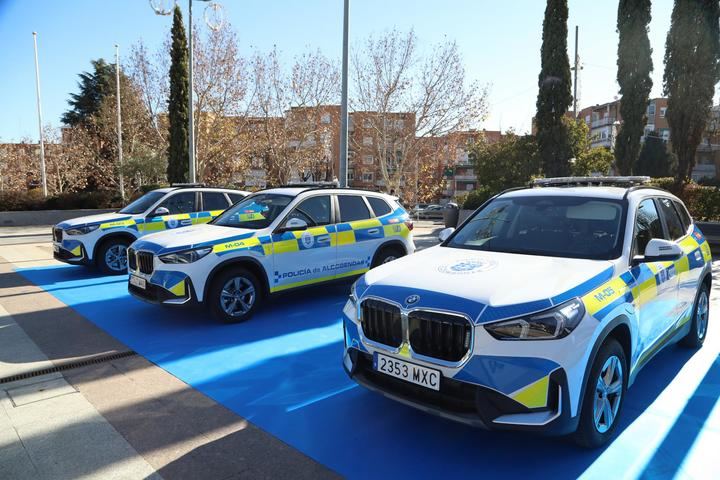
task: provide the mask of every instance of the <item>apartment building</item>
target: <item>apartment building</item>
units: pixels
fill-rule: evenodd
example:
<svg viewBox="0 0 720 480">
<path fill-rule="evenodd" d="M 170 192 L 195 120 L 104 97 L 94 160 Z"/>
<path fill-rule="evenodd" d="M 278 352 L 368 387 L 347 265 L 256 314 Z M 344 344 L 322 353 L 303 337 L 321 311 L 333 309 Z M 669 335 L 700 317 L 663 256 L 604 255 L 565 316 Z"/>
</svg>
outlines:
<svg viewBox="0 0 720 480">
<path fill-rule="evenodd" d="M 720 178 L 720 104 L 711 108 L 711 116 L 701 143 L 697 149 L 696 158 L 696 164 L 691 174 L 692 179 L 697 180 L 705 178 Z"/>
</svg>

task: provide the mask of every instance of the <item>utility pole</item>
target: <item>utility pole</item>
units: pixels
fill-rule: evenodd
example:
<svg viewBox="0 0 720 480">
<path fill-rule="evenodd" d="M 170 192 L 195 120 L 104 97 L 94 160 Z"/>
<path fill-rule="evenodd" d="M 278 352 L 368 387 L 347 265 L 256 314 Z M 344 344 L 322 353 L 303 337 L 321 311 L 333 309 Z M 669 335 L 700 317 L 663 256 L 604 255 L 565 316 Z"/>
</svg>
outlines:
<svg viewBox="0 0 720 480">
<path fill-rule="evenodd" d="M 39 62 L 38 61 L 37 36 L 37 32 L 33 32 L 35 60 L 36 80 L 37 105 L 39 133 L 39 146 L 41 170 L 41 177 L 43 192 L 43 194 L 46 198 L 48 194 L 47 186 L 44 144 L 44 138 L 42 124 L 41 95 L 40 90 Z"/>
<path fill-rule="evenodd" d="M 115 46 L 116 52 L 116 89 L 117 111 L 117 137 L 118 153 L 119 175 L 119 183 L 121 198 L 124 203 L 125 200 L 124 180 L 123 167 L 123 154 L 122 133 L 121 110 L 120 74 L 119 53 L 119 47 L 117 43 Z"/>
<path fill-rule="evenodd" d="M 189 183 L 196 183 L 195 143 L 194 138 L 194 126 L 193 83 L 193 33 L 192 10 L 192 0 L 188 0 L 188 20 L 189 24 L 188 33 L 189 59 L 188 67 L 189 79 L 189 177 L 188 179 Z"/>
<path fill-rule="evenodd" d="M 339 187 L 347 187 L 348 167 L 348 37 L 349 15 L 349 0 L 344 0 L 343 35 L 342 69 L 341 94 L 341 116 L 340 139 L 339 166 Z"/>
<path fill-rule="evenodd" d="M 574 71 L 574 82 L 573 105 L 573 115 L 574 119 L 577 119 L 577 89 L 578 67 L 578 44 L 579 28 L 576 24 L 575 33 L 575 48 Z"/>
</svg>

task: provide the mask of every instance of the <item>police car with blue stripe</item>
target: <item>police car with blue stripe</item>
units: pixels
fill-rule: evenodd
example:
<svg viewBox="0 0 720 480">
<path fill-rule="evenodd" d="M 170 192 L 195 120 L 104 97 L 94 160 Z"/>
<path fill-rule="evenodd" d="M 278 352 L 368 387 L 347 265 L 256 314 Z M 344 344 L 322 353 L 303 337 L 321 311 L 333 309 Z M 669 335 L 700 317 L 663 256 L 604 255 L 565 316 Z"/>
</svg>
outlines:
<svg viewBox="0 0 720 480">
<path fill-rule="evenodd" d="M 105 274 L 127 274 L 126 249 L 133 241 L 146 234 L 192 225 L 207 223 L 233 204 L 243 199 L 249 193 L 236 190 L 204 187 L 197 184 L 184 184 L 154 190 L 147 193 L 117 212 L 76 218 L 59 223 L 53 227 L 53 240 L 54 258 L 63 262 L 77 265 L 96 266 Z"/>
<path fill-rule="evenodd" d="M 206 225 L 179 229 L 145 237 L 132 244 L 129 250 L 129 292 L 140 299 L 170 305 L 205 303 L 217 318 L 229 323 L 248 320 L 266 295 L 282 291 L 360 275 L 374 267 L 414 252 L 415 248 L 411 232 L 413 226 L 407 213 L 394 197 L 384 194 L 352 189 L 339 189 L 329 185 L 304 185 L 266 189 L 249 196 Z"/>
<path fill-rule="evenodd" d="M 695 348 L 702 346 L 707 331 L 711 277 L 711 254 L 709 245 L 680 200 L 668 192 L 648 186 L 646 177 L 543 179 L 532 187 L 505 192 L 489 200 L 458 228 L 441 231 L 441 244 L 371 271 L 356 281 L 344 310 L 345 355 L 342 361 L 348 374 L 360 384 L 395 400 L 434 414 L 489 429 L 520 429 L 556 434 L 573 434 L 578 443 L 590 447 L 604 444 L 616 429 L 626 390 L 640 371 L 661 348 L 676 342 Z"/>
</svg>

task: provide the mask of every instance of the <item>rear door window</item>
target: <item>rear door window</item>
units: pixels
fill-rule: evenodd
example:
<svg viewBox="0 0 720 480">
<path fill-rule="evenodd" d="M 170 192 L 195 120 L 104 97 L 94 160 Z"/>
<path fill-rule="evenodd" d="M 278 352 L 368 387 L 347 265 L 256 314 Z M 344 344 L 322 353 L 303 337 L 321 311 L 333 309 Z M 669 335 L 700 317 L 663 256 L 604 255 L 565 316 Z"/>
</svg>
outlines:
<svg viewBox="0 0 720 480">
<path fill-rule="evenodd" d="M 224 193 L 220 192 L 202 192 L 203 202 L 203 210 L 206 211 L 224 210 L 228 208 L 229 205 Z"/>
<path fill-rule="evenodd" d="M 651 198 L 642 201 L 639 205 L 636 216 L 634 245 L 633 256 L 638 255 L 644 255 L 646 247 L 650 240 L 656 238 L 663 239 L 664 235 L 660 218 L 654 202 Z"/>
<path fill-rule="evenodd" d="M 390 206 L 382 199 L 377 197 L 372 197 L 368 196 L 370 197 L 366 197 L 373 211 L 375 216 L 378 217 L 383 216 L 388 214 L 392 211 Z"/>
<path fill-rule="evenodd" d="M 687 232 L 689 228 L 692 224 L 692 220 L 687 211 L 687 210 L 683 204 L 677 201 L 673 201 L 674 204 L 682 222 L 683 223 L 684 231 Z"/>
<path fill-rule="evenodd" d="M 667 226 L 669 235 L 671 240 L 676 240 L 685 235 L 686 228 L 685 230 L 679 216 L 673 205 L 672 199 L 666 198 L 659 198 L 658 203 L 660 207 L 660 211 L 664 218 Z"/>
<path fill-rule="evenodd" d="M 355 195 L 339 195 L 338 197 L 341 220 L 343 222 L 350 222 L 372 218 L 363 197 Z"/>
</svg>

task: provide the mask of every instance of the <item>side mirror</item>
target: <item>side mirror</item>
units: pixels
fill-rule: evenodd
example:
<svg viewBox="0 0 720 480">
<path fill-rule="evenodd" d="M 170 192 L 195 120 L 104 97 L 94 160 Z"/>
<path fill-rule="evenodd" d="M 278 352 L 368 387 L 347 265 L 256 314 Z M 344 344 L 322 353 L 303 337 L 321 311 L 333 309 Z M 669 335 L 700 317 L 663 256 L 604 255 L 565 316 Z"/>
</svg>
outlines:
<svg viewBox="0 0 720 480">
<path fill-rule="evenodd" d="M 170 214 L 169 210 L 165 207 L 164 207 L 161 206 L 156 208 L 152 216 L 163 216 L 168 215 Z"/>
<path fill-rule="evenodd" d="M 291 218 L 286 222 L 284 226 L 278 229 L 283 232 L 288 231 L 298 231 L 307 230 L 308 226 L 307 222 L 299 218 Z"/>
<path fill-rule="evenodd" d="M 448 239 L 453 232 L 454 234 L 455 228 L 451 227 L 443 229 L 439 232 L 438 238 L 440 242 L 443 242 Z"/>
<path fill-rule="evenodd" d="M 651 239 L 647 245 L 644 253 L 644 257 L 641 262 L 669 261 L 673 261 L 682 257 L 684 253 L 682 249 L 674 242 L 663 239 Z"/>
</svg>

